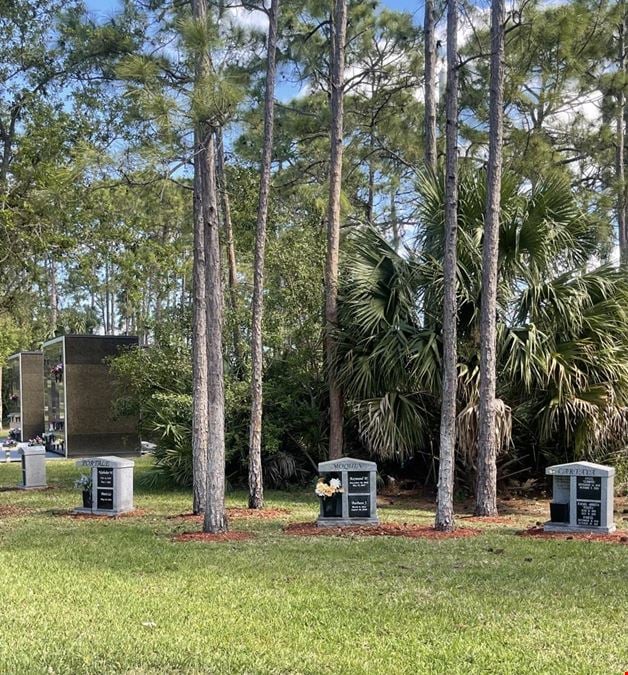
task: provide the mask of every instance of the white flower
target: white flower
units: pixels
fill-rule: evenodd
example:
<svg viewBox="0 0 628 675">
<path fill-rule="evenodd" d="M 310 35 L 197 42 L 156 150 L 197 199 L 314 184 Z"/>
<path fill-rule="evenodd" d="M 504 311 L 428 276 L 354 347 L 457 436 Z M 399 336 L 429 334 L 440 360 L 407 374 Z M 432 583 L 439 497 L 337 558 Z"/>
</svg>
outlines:
<svg viewBox="0 0 628 675">
<path fill-rule="evenodd" d="M 315 490 L 315 494 L 320 497 L 324 497 L 325 495 L 325 486 L 324 482 L 320 481 L 319 481 L 316 486 Z"/>
<path fill-rule="evenodd" d="M 340 480 L 336 478 L 332 478 L 329 482 L 329 485 L 335 489 L 337 489 L 341 487 L 341 482 Z"/>
</svg>

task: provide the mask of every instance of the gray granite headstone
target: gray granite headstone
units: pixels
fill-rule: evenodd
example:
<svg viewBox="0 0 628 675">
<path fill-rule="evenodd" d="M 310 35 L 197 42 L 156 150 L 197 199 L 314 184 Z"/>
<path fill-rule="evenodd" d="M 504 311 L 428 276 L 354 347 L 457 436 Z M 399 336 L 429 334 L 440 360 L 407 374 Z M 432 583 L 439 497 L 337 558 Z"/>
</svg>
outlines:
<svg viewBox="0 0 628 675">
<path fill-rule="evenodd" d="M 80 459 L 75 464 L 80 467 L 90 467 L 92 482 L 92 509 L 80 507 L 74 510 L 78 513 L 88 513 L 113 516 L 134 510 L 133 499 L 133 472 L 134 464 L 132 460 L 111 456 Z"/>
<path fill-rule="evenodd" d="M 376 497 L 376 482 L 377 464 L 373 462 L 346 457 L 341 459 L 322 462 L 318 465 L 319 476 L 327 481 L 334 477 L 341 481 L 342 492 L 335 497 L 320 498 L 321 504 L 319 517 L 317 521 L 317 526 L 378 525 Z"/>
<path fill-rule="evenodd" d="M 22 473 L 22 482 L 19 487 L 22 489 L 30 489 L 47 487 L 46 477 L 45 454 L 45 449 L 43 445 L 35 446 L 23 446 L 19 448 L 19 453 L 21 457 Z"/>
<path fill-rule="evenodd" d="M 613 467 L 582 461 L 551 466 L 546 469 L 546 474 L 553 476 L 553 494 L 550 509 L 551 519 L 543 525 L 545 531 L 573 532 L 588 532 L 611 533 L 616 529 L 613 517 L 613 502 L 614 490 L 613 486 L 615 471 Z"/>
</svg>

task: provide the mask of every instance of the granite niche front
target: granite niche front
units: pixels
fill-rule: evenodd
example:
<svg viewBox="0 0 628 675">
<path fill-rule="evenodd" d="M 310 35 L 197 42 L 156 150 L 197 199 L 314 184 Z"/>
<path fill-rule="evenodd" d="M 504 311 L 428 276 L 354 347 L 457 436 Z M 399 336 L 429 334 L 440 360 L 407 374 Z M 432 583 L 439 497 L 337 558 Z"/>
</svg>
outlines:
<svg viewBox="0 0 628 675">
<path fill-rule="evenodd" d="M 126 384 L 115 379 L 108 368 L 108 360 L 118 355 L 124 350 L 137 346 L 139 340 L 134 336 L 97 336 L 69 335 L 58 337 L 43 344 L 44 400 L 44 438 L 46 450 L 68 457 L 81 457 L 107 454 L 124 455 L 138 454 L 140 449 L 138 422 L 135 416 L 115 416 L 114 401 Z"/>
<path fill-rule="evenodd" d="M 42 352 L 34 351 L 14 354 L 7 359 L 7 366 L 5 370 L 5 378 L 8 390 L 8 414 L 12 436 L 17 442 L 26 442 L 30 439 L 41 435 L 44 430 L 44 400 L 43 357 Z"/>
</svg>

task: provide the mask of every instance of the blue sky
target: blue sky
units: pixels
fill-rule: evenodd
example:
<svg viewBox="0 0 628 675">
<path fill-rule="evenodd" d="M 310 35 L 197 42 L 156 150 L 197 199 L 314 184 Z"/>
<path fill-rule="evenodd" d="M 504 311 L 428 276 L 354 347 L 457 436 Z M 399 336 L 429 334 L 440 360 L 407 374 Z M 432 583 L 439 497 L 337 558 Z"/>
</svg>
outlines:
<svg viewBox="0 0 628 675">
<path fill-rule="evenodd" d="M 422 22 L 423 16 L 423 0 L 378 0 L 384 6 L 396 10 L 407 11 L 414 15 L 414 21 L 417 23 Z M 95 17 L 103 19 L 110 17 L 116 12 L 120 4 L 119 0 L 85 0 L 89 10 Z M 284 73 L 280 73 L 278 77 L 277 88 L 277 98 L 281 100 L 288 100 L 296 96 L 300 88 Z"/>
<path fill-rule="evenodd" d="M 380 0 L 384 6 L 390 7 L 392 9 L 407 11 L 416 15 L 414 20 L 418 21 L 422 19 L 423 11 L 423 0 Z M 101 13 L 106 16 L 111 15 L 118 5 L 118 0 L 86 0 L 86 3 L 90 10 L 97 14 Z"/>
</svg>

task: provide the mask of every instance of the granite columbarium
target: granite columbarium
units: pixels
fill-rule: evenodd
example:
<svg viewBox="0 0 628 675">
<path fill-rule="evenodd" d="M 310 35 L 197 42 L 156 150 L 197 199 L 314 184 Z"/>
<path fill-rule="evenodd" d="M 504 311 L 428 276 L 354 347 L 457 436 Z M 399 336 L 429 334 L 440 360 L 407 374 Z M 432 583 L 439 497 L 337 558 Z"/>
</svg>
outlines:
<svg viewBox="0 0 628 675">
<path fill-rule="evenodd" d="M 133 499 L 133 475 L 134 461 L 114 456 L 104 456 L 81 459 L 76 462 L 77 467 L 87 467 L 91 468 L 92 488 L 92 504 L 91 508 L 80 507 L 74 510 L 78 513 L 84 513 L 115 516 L 134 510 Z"/>
<path fill-rule="evenodd" d="M 378 524 L 376 497 L 376 482 L 377 464 L 373 462 L 346 457 L 319 463 L 318 468 L 320 480 L 327 484 L 334 480 L 334 485 L 340 484 L 339 491 L 330 497 L 321 497 L 321 503 L 320 514 L 316 524 L 320 527 L 331 526 L 374 525 Z"/>
<path fill-rule="evenodd" d="M 615 471 L 613 467 L 582 461 L 551 466 L 546 469 L 546 474 L 553 476 L 553 496 L 550 505 L 550 520 L 544 524 L 544 530 L 552 532 L 583 532 L 612 533 L 616 528 L 613 518 L 613 486 Z"/>
</svg>

